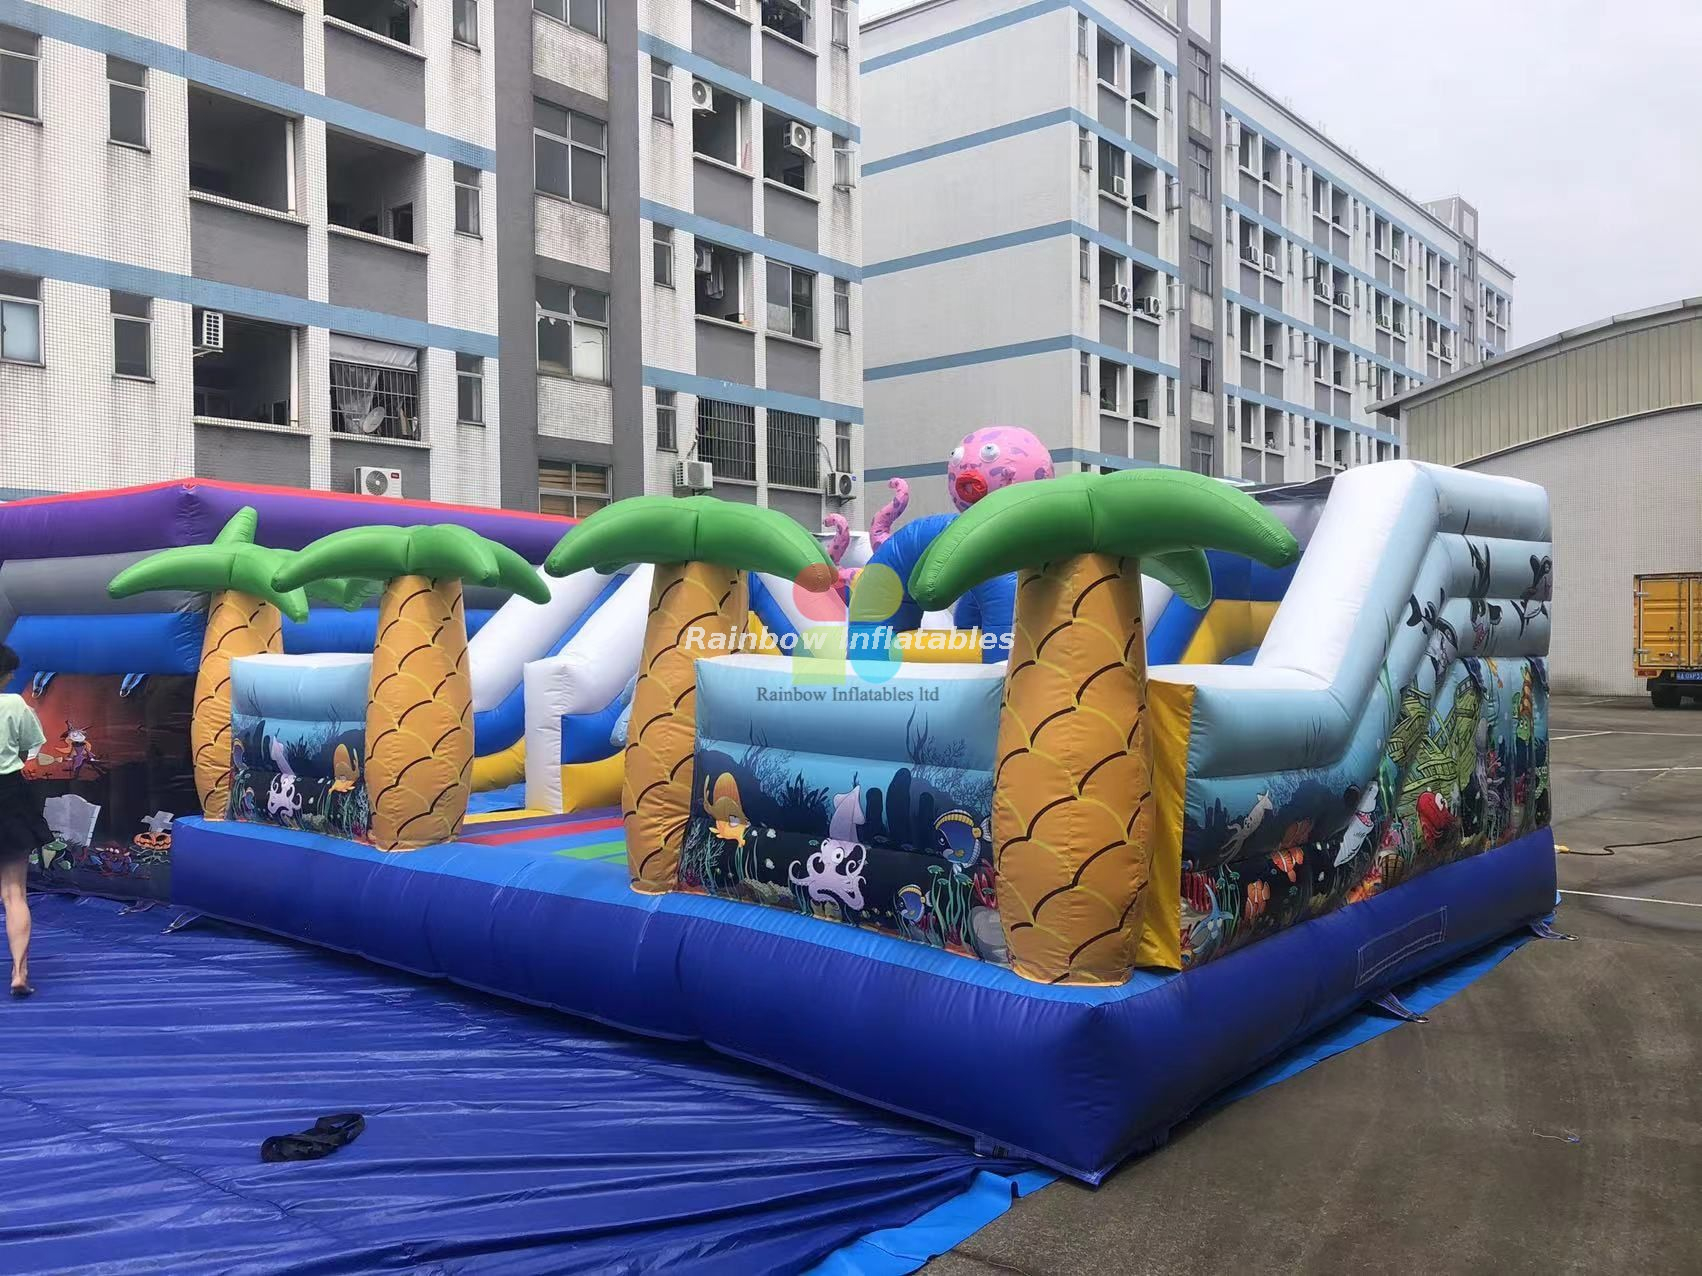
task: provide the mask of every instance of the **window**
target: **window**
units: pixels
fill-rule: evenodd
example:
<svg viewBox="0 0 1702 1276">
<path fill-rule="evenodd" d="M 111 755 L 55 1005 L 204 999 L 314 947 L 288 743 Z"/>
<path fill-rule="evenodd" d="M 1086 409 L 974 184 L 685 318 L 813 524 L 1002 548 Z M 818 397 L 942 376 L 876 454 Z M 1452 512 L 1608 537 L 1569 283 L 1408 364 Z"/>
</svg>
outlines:
<svg viewBox="0 0 1702 1276">
<path fill-rule="evenodd" d="M 711 109 L 693 111 L 693 148 L 695 153 L 741 169 L 745 168 L 744 114 L 748 107 L 748 101 L 711 84 Z"/>
<path fill-rule="evenodd" d="M 698 402 L 696 450 L 699 459 L 711 463 L 717 478 L 748 482 L 756 482 L 755 445 L 755 409 L 749 406 L 701 398 Z"/>
<path fill-rule="evenodd" d="M 1128 165 L 1128 154 L 1109 140 L 1100 137 L 1098 147 L 1099 188 L 1103 192 L 1108 193 L 1117 198 L 1127 198 L 1129 189 L 1127 173 Z"/>
<path fill-rule="evenodd" d="M 675 286 L 674 245 L 674 228 L 658 223 L 653 223 L 653 280 L 658 285 L 671 288 Z"/>
<path fill-rule="evenodd" d="M 39 69 L 40 65 L 39 38 L 36 34 L 0 25 L 0 113 L 35 120 L 39 119 Z"/>
<path fill-rule="evenodd" d="M 147 143 L 147 67 L 108 55 L 107 66 L 109 108 L 109 140 L 118 144 L 146 149 Z"/>
<path fill-rule="evenodd" d="M 767 269 L 767 324 L 769 331 L 813 342 L 815 335 L 813 312 L 815 274 L 770 260 Z"/>
<path fill-rule="evenodd" d="M 745 309 L 746 281 L 749 256 L 698 237 L 693 248 L 695 284 L 695 313 L 700 316 L 745 325 L 748 321 Z"/>
<path fill-rule="evenodd" d="M 418 350 L 334 333 L 330 335 L 329 365 L 333 432 L 399 440 L 420 441 Z"/>
<path fill-rule="evenodd" d="M 651 113 L 653 118 L 667 122 L 673 122 L 671 64 L 656 58 L 651 58 Z"/>
<path fill-rule="evenodd" d="M 1122 85 L 1121 72 L 1125 59 L 1125 46 L 1101 29 L 1098 36 L 1097 49 L 1097 77 L 1100 81 L 1120 89 Z"/>
<path fill-rule="evenodd" d="M 848 191 L 855 187 L 857 170 L 855 149 L 850 145 L 848 139 L 834 134 L 833 141 L 833 163 L 834 183 L 836 188 Z"/>
<path fill-rule="evenodd" d="M 1085 15 L 1078 14 L 1076 20 L 1076 45 L 1078 57 L 1084 60 L 1089 56 L 1090 28 L 1089 21 Z"/>
<path fill-rule="evenodd" d="M 1197 141 L 1190 141 L 1188 146 L 1190 169 L 1192 180 L 1192 191 L 1207 200 L 1211 199 L 1213 188 L 1213 174 L 1212 153 L 1209 147 Z"/>
<path fill-rule="evenodd" d="M 1093 279 L 1093 256 L 1090 241 L 1083 238 L 1078 240 L 1078 274 L 1082 281 L 1091 283 Z"/>
<path fill-rule="evenodd" d="M 766 462 L 768 482 L 775 485 L 819 491 L 821 486 L 820 467 L 819 422 L 817 418 L 795 413 L 769 409 L 766 414 L 767 455 Z"/>
<path fill-rule="evenodd" d="M 677 412 L 675 391 L 657 389 L 655 393 L 655 412 L 656 446 L 658 450 L 677 451 Z"/>
<path fill-rule="evenodd" d="M 608 383 L 608 296 L 600 292 L 547 280 L 537 280 L 537 326 L 538 370 L 541 375 L 563 376 L 589 382 Z"/>
<path fill-rule="evenodd" d="M 1190 433 L 1189 469 L 1194 472 L 1209 476 L 1215 472 L 1215 440 L 1211 434 L 1199 433 Z"/>
<path fill-rule="evenodd" d="M 404 0 L 325 0 L 324 10 L 326 15 L 405 45 L 411 45 L 412 27 L 412 5 Z"/>
<path fill-rule="evenodd" d="M 835 449 L 834 453 L 835 469 L 844 473 L 853 472 L 852 433 L 852 424 L 848 421 L 836 421 L 835 426 Z"/>
<path fill-rule="evenodd" d="M 483 407 L 484 361 L 482 357 L 457 353 L 456 358 L 457 386 L 457 420 L 463 424 L 483 425 L 485 421 Z"/>
<path fill-rule="evenodd" d="M 1190 43 L 1191 63 L 1191 90 L 1204 102 L 1212 101 L 1211 82 L 1211 57 L 1205 51 Z"/>
<path fill-rule="evenodd" d="M 851 297 L 849 279 L 834 278 L 834 312 L 835 330 L 840 333 L 850 334 L 851 330 Z"/>
<path fill-rule="evenodd" d="M 481 236 L 481 175 L 479 169 L 456 162 L 453 169 L 455 212 L 455 229 L 457 233 L 474 237 Z"/>
<path fill-rule="evenodd" d="M 1193 384 L 1195 389 L 1206 392 L 1212 391 L 1214 387 L 1213 348 L 1211 339 L 1195 336 L 1190 338 L 1190 350 L 1194 373 Z"/>
<path fill-rule="evenodd" d="M 1210 240 L 1193 237 L 1190 240 L 1190 254 L 1193 264 L 1192 283 L 1195 288 L 1209 292 L 1215 289 L 1215 281 L 1213 271 L 1213 249 Z"/>
<path fill-rule="evenodd" d="M 563 517 L 584 518 L 610 502 L 609 472 L 606 467 L 576 462 L 539 460 L 539 512 Z"/>
<path fill-rule="evenodd" d="M 831 39 L 834 46 L 849 49 L 851 27 L 849 9 L 849 0 L 832 0 Z"/>
<path fill-rule="evenodd" d="M 1121 365 L 1109 359 L 1101 358 L 1099 362 L 1099 405 L 1102 411 L 1115 413 L 1120 410 L 1122 399 L 1122 381 L 1124 369 Z"/>
<path fill-rule="evenodd" d="M 151 302 L 148 297 L 115 291 L 110 294 L 110 307 L 113 319 L 114 370 L 116 376 L 146 379 L 151 378 Z"/>
<path fill-rule="evenodd" d="M 534 101 L 535 143 L 535 185 L 537 190 L 593 209 L 606 210 L 607 131 L 604 122 L 540 101 Z"/>
<path fill-rule="evenodd" d="M 42 344 L 40 282 L 38 278 L 0 271 L 0 361 L 42 364 Z"/>
<path fill-rule="evenodd" d="M 533 8 L 538 12 L 557 19 L 600 40 L 605 39 L 605 0 L 533 0 Z"/>
<path fill-rule="evenodd" d="M 800 43 L 810 44 L 810 12 L 813 6 L 806 0 L 801 3 L 795 3 L 790 0 L 761 0 L 761 20 L 763 27 Z"/>
<path fill-rule="evenodd" d="M 1079 356 L 1079 392 L 1083 395 L 1088 395 L 1092 393 L 1092 356 L 1083 351 Z"/>
<path fill-rule="evenodd" d="M 763 174 L 765 179 L 783 184 L 797 190 L 809 192 L 813 187 L 815 132 L 811 127 L 765 107 L 763 111 Z"/>
<path fill-rule="evenodd" d="M 479 24 L 478 0 L 453 0 L 452 13 L 452 34 L 455 41 L 474 48 L 479 46 L 478 32 Z"/>
</svg>

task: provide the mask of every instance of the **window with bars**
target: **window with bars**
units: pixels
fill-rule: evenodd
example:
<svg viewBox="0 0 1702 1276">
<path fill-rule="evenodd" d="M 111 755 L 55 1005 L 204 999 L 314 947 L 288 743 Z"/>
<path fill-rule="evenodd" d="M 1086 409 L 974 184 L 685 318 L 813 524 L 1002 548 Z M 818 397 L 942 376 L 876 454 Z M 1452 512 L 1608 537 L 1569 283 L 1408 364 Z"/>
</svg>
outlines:
<svg viewBox="0 0 1702 1276">
<path fill-rule="evenodd" d="M 119 377 L 151 379 L 151 300 L 145 296 L 114 291 L 109 295 L 113 325 L 114 373 Z"/>
<path fill-rule="evenodd" d="M 461 424 L 484 425 L 484 361 L 482 357 L 457 353 L 456 358 L 457 384 L 457 419 Z"/>
<path fill-rule="evenodd" d="M 148 72 L 145 66 L 110 55 L 106 58 L 107 68 L 109 112 L 109 140 L 115 144 L 146 149 L 148 144 L 147 78 Z"/>
<path fill-rule="evenodd" d="M 611 502 L 608 467 L 576 462 L 540 460 L 538 486 L 539 512 L 564 517 L 583 518 Z"/>
<path fill-rule="evenodd" d="M 769 409 L 766 414 L 767 457 L 766 464 L 768 482 L 773 485 L 819 491 L 821 483 L 819 461 L 819 422 L 817 418 L 795 413 Z"/>
<path fill-rule="evenodd" d="M 785 264 L 770 260 L 767 269 L 767 326 L 769 331 L 809 341 L 815 340 L 813 309 L 815 274 Z"/>
<path fill-rule="evenodd" d="M 0 26 L 0 114 L 39 121 L 40 38 L 33 33 L 6 26 Z"/>
<path fill-rule="evenodd" d="M 655 414 L 656 446 L 658 450 L 678 451 L 676 392 L 671 390 L 659 390 L 655 390 Z"/>
<path fill-rule="evenodd" d="M 476 237 L 481 236 L 481 175 L 478 169 L 468 165 L 457 163 L 453 166 L 455 227 L 456 233 Z"/>
<path fill-rule="evenodd" d="M 381 351 L 368 363 L 360 352 L 337 358 L 337 341 L 333 341 L 333 355 L 329 364 L 333 432 L 397 440 L 420 441 L 418 353 L 389 347 L 396 355 L 382 363 L 375 360 L 386 356 Z M 351 343 L 379 349 L 378 343 Z M 410 354 L 416 361 L 410 366 L 403 366 Z"/>
<path fill-rule="evenodd" d="M 589 289 L 539 279 L 536 283 L 538 367 L 540 375 L 553 375 L 606 384 L 608 380 L 609 299 L 606 294 Z"/>
<path fill-rule="evenodd" d="M 606 25 L 606 0 L 533 0 L 533 8 L 538 12 L 562 22 L 600 40 L 605 39 Z"/>
<path fill-rule="evenodd" d="M 852 426 L 849 421 L 836 421 L 835 428 L 834 461 L 836 470 L 849 473 L 853 471 Z"/>
<path fill-rule="evenodd" d="M 539 191 L 592 209 L 607 210 L 607 129 L 603 122 L 540 100 L 534 100 L 534 132 L 535 188 Z"/>
<path fill-rule="evenodd" d="M 834 308 L 835 330 L 840 333 L 848 334 L 852 331 L 850 284 L 849 280 L 837 277 L 834 281 Z"/>
<path fill-rule="evenodd" d="M 754 483 L 757 477 L 755 445 L 755 411 L 753 407 L 703 398 L 698 399 L 696 448 L 697 458 L 712 464 L 716 477 Z"/>
</svg>

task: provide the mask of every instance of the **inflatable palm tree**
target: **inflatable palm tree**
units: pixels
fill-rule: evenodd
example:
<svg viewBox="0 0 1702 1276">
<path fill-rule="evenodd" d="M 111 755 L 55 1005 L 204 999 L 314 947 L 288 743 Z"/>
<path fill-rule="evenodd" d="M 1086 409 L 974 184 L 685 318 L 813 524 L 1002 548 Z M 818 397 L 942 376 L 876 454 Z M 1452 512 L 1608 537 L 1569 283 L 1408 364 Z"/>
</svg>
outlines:
<svg viewBox="0 0 1702 1276">
<path fill-rule="evenodd" d="M 993 821 L 999 909 L 1017 972 L 1052 983 L 1119 983 L 1129 977 L 1138 935 L 1132 920 L 1149 873 L 1154 813 L 1151 746 L 1147 736 L 1145 642 L 1141 610 L 1141 572 L 1163 579 L 1194 607 L 1209 603 L 1212 583 L 1202 548 L 1220 548 L 1276 566 L 1293 561 L 1299 549 L 1292 535 L 1249 497 L 1219 482 L 1183 471 L 1146 469 L 1103 475 L 1074 475 L 999 489 L 972 506 L 933 542 L 911 575 L 911 593 L 924 608 L 942 609 L 983 579 L 1018 572 L 1014 633 L 997 741 Z"/>
<path fill-rule="evenodd" d="M 230 519 L 211 544 L 167 549 L 135 563 L 115 577 L 107 589 L 113 599 L 160 590 L 186 590 L 211 594 L 191 722 L 191 750 L 197 791 L 205 818 L 222 820 L 228 815 L 231 781 L 231 662 L 234 658 L 282 651 L 282 615 L 301 622 L 308 614 L 308 600 L 301 588 L 276 590 L 271 577 L 290 558 L 289 552 L 256 545 L 257 511 L 245 506 Z"/>
<path fill-rule="evenodd" d="M 608 572 L 636 563 L 656 564 L 645 641 L 632 703 L 623 788 L 626 841 L 634 889 L 658 894 L 675 888 L 679 856 L 690 811 L 695 733 L 695 661 L 702 655 L 736 650 L 748 607 L 745 571 L 761 571 L 786 577 L 817 593 L 831 588 L 837 579 L 833 564 L 812 536 L 787 516 L 763 508 L 699 496 L 687 498 L 633 497 L 598 510 L 566 535 L 546 560 L 546 570 L 559 577 L 590 568 Z"/>
<path fill-rule="evenodd" d="M 407 850 L 454 839 L 465 816 L 474 755 L 473 718 L 462 581 L 503 588 L 537 603 L 548 602 L 549 590 L 533 567 L 513 551 L 458 525 L 405 527 L 375 526 L 350 529 L 320 538 L 289 559 L 273 576 L 273 587 L 282 591 L 339 576 L 384 580 L 371 675 L 366 732 L 365 778 L 372 809 L 372 844 L 386 851 Z"/>
</svg>

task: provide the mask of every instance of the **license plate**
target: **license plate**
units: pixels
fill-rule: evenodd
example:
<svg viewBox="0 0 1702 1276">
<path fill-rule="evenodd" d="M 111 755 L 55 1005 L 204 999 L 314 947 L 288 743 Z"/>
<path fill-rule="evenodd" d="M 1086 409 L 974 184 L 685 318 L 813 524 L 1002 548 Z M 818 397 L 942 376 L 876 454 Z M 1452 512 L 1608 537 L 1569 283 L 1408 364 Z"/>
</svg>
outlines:
<svg viewBox="0 0 1702 1276">
<path fill-rule="evenodd" d="M 1688 682 L 1702 682 L 1702 670 L 1687 670 L 1685 671 L 1678 671 L 1673 674 L 1674 680 Z"/>
</svg>

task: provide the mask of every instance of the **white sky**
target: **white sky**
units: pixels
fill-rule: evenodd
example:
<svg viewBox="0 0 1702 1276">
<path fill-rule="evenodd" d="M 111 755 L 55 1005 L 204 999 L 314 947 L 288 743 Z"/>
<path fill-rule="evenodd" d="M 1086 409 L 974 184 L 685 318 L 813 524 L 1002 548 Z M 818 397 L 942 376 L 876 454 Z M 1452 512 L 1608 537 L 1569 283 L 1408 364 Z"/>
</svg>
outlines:
<svg viewBox="0 0 1702 1276">
<path fill-rule="evenodd" d="M 1415 199 L 1461 194 L 1479 210 L 1480 244 L 1515 274 L 1514 345 L 1622 312 L 1702 293 L 1702 0 L 1238 0 L 1223 0 L 1224 56 Z M 863 0 L 865 19 L 898 7 L 905 0 Z"/>
</svg>

